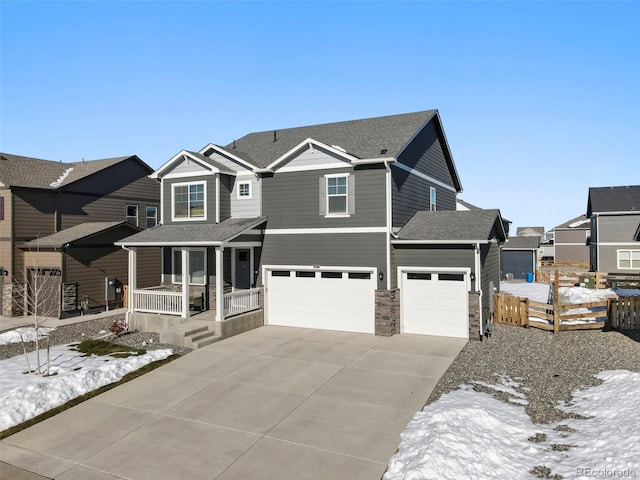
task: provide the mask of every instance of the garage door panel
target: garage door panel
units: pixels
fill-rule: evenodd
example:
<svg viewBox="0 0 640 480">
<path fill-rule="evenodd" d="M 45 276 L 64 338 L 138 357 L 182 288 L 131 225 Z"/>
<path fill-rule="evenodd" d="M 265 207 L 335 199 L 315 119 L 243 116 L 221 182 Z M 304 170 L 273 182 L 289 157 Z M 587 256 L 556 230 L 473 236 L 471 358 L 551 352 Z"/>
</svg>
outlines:
<svg viewBox="0 0 640 480">
<path fill-rule="evenodd" d="M 268 273 L 267 300 L 267 308 L 268 324 L 276 325 L 370 333 L 374 333 L 374 317 L 376 278 L 371 272 L 367 275 L 360 272 L 350 276 L 348 270 L 339 272 L 326 270 L 315 271 L 313 277 L 307 272 L 302 274 L 292 269 L 289 276 L 275 276 Z"/>
<path fill-rule="evenodd" d="M 401 278 L 401 300 L 403 332 L 407 333 L 468 338 L 468 295 L 466 278 L 464 274 L 447 272 L 403 272 Z"/>
</svg>

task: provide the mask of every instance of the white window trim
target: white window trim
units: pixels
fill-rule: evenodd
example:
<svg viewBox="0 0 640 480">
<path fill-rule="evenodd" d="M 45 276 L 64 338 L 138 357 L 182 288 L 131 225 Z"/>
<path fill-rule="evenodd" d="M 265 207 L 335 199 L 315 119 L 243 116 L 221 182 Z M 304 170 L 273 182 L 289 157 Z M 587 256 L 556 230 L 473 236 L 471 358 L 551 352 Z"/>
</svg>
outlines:
<svg viewBox="0 0 640 480">
<path fill-rule="evenodd" d="M 324 175 L 325 181 L 325 203 L 326 213 L 323 218 L 343 218 L 350 217 L 349 210 L 349 191 L 350 173 L 339 173 L 337 174 L 328 174 Z M 331 178 L 339 178 L 342 177 L 347 177 L 346 191 L 345 198 L 345 213 L 330 213 L 329 208 L 329 204 L 328 179 Z"/>
<path fill-rule="evenodd" d="M 172 222 L 204 221 L 208 220 L 207 219 L 207 181 L 202 181 L 173 183 L 171 186 L 171 216 Z M 175 217 L 175 188 L 181 186 L 186 186 L 197 185 L 199 184 L 203 185 L 204 201 L 204 213 L 203 217 Z"/>
<path fill-rule="evenodd" d="M 430 211 L 436 211 L 437 209 L 437 192 L 436 188 L 431 186 L 429 189 L 429 207 Z M 432 202 L 432 200 L 433 199 L 436 201 Z"/>
<path fill-rule="evenodd" d="M 136 211 L 135 222 L 135 227 L 139 226 L 139 206 L 136 204 L 127 204 L 125 208 L 125 219 L 127 223 L 129 223 L 129 219 L 134 217 L 129 215 L 128 216 L 128 211 L 129 207 L 135 207 Z"/>
<path fill-rule="evenodd" d="M 203 286 L 207 284 L 207 248 L 188 248 L 189 254 L 199 251 L 204 253 L 204 274 L 203 283 L 197 283 L 189 282 L 189 285 Z M 179 248 L 171 248 L 171 283 L 181 285 L 182 283 L 181 278 L 176 278 L 175 267 L 175 252 L 180 252 L 183 250 Z M 186 274 L 188 279 L 192 275 L 187 271 Z"/>
<path fill-rule="evenodd" d="M 633 267 L 633 253 L 636 253 L 639 257 L 640 255 L 640 249 L 621 249 L 616 251 L 616 254 L 617 268 L 621 270 L 638 270 L 638 267 Z M 629 258 L 630 266 L 628 267 L 621 267 L 620 264 L 620 253 L 622 252 L 629 252 Z"/>
<path fill-rule="evenodd" d="M 252 182 L 250 181 L 238 181 L 237 184 L 237 199 L 241 200 L 252 199 Z M 249 194 L 244 196 L 241 195 L 241 186 L 244 185 L 248 185 L 249 189 Z"/>
</svg>

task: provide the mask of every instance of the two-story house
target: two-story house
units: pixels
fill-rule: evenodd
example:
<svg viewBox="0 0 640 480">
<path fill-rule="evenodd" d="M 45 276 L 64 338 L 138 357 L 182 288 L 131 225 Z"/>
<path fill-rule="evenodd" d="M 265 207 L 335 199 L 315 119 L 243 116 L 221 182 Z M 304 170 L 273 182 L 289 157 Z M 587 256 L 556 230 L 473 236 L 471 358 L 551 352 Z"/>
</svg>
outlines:
<svg viewBox="0 0 640 480">
<path fill-rule="evenodd" d="M 590 219 L 584 214 L 557 226 L 553 229 L 555 246 L 555 265 L 589 266 L 590 250 L 589 244 L 590 236 Z"/>
<path fill-rule="evenodd" d="M 595 187 L 589 188 L 587 211 L 587 216 L 590 220 L 590 270 L 611 273 L 640 273 L 640 185 L 635 186 Z"/>
<path fill-rule="evenodd" d="M 181 151 L 151 175 L 162 183 L 161 226 L 136 234 L 118 243 L 130 251 L 130 319 L 136 327 L 152 329 L 159 313 L 189 318 L 191 304 L 200 303 L 222 324 L 242 311 L 257 308 L 255 297 L 264 285 L 264 306 L 258 323 L 383 334 L 417 333 L 476 338 L 481 332 L 482 319 L 488 320 L 490 285 L 499 286 L 499 243 L 506 239 L 499 210 L 456 212 L 456 197 L 462 186 L 436 109 L 407 114 L 252 133 L 221 147 L 210 143 L 198 152 Z M 146 248 L 161 248 L 163 260 L 162 289 L 141 289 L 136 286 L 137 253 Z"/>
<path fill-rule="evenodd" d="M 142 229 L 157 225 L 160 200 L 160 186 L 148 176 L 154 171 L 136 156 L 66 163 L 2 153 L 0 157 L 0 267 L 3 285 L 2 310 L 4 315 L 21 314 L 25 308 L 24 295 L 18 286 L 26 284 L 33 290 L 35 283 L 54 282 L 56 287 L 47 289 L 46 305 L 40 305 L 40 311 L 50 315 L 66 310 L 75 310 L 86 297 L 86 307 L 105 306 L 105 277 L 113 278 L 118 287 L 127 282 L 127 254 L 113 243 Z M 139 283 L 145 285 L 156 283 L 160 270 L 160 258 L 158 252 L 148 252 L 139 276 Z M 70 298 L 77 300 L 63 306 L 59 293 L 61 284 L 67 284 L 73 291 Z"/>
</svg>

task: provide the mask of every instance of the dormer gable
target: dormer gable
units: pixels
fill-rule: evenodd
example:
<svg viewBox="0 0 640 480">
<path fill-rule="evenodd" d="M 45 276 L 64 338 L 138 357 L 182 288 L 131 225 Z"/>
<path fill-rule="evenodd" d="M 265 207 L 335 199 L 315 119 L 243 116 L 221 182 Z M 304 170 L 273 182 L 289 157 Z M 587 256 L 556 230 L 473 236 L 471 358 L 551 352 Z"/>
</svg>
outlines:
<svg viewBox="0 0 640 480">
<path fill-rule="evenodd" d="M 207 175 L 222 174 L 234 176 L 238 173 L 234 170 L 199 153 L 182 150 L 149 176 L 154 179 L 173 178 L 183 178 Z"/>
</svg>

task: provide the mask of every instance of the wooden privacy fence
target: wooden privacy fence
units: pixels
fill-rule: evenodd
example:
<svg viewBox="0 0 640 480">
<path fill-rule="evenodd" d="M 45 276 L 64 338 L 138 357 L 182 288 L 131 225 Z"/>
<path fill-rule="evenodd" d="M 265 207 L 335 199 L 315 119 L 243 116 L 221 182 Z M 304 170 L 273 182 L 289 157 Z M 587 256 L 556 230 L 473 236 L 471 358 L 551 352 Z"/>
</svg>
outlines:
<svg viewBox="0 0 640 480">
<path fill-rule="evenodd" d="M 550 304 L 537 302 L 503 293 L 494 293 L 494 322 L 511 325 L 527 327 L 533 327 L 555 332 L 571 330 L 610 328 L 620 330 L 640 329 L 640 296 L 615 298 L 594 302 L 575 304 L 560 304 L 556 302 Z M 587 309 L 587 312 L 575 312 L 579 309 Z M 577 320 L 586 320 L 586 322 L 574 322 Z"/>
<path fill-rule="evenodd" d="M 557 270 L 554 272 L 537 270 L 535 276 L 538 283 L 554 283 L 554 275 L 558 274 L 559 280 L 557 284 L 560 287 L 571 287 L 584 283 L 586 287 L 587 283 L 591 283 L 592 288 L 601 289 L 610 288 L 615 286 L 620 287 L 640 287 L 640 274 L 632 273 L 625 274 L 598 272 L 581 272 Z"/>
</svg>

